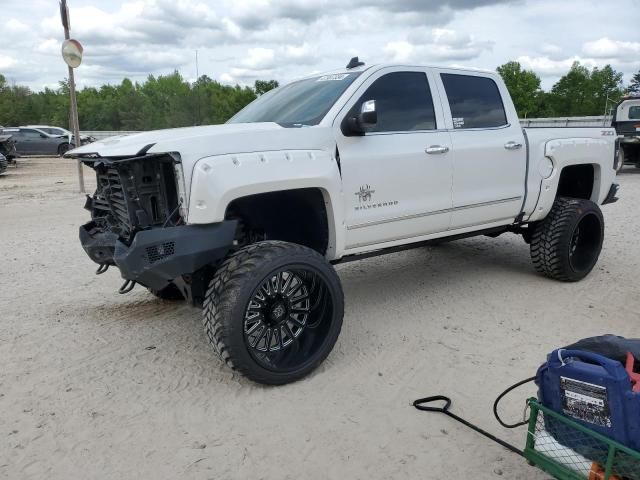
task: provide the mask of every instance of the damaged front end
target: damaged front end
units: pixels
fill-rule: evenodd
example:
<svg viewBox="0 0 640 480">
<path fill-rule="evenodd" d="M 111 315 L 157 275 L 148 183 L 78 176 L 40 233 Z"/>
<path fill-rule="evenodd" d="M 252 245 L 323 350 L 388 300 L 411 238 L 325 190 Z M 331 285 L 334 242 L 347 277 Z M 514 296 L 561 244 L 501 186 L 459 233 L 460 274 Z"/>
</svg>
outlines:
<svg viewBox="0 0 640 480">
<path fill-rule="evenodd" d="M 97 273 L 103 273 L 111 266 L 118 267 L 125 282 L 119 293 L 127 293 L 137 283 L 158 292 L 174 283 L 186 298 L 197 304 L 203 296 L 207 280 L 216 264 L 232 249 L 237 223 L 232 221 L 208 225 L 186 225 L 185 220 L 184 196 L 179 156 L 175 154 L 150 154 L 128 158 L 81 158 L 82 162 L 96 171 L 97 189 L 93 196 L 87 196 L 85 208 L 90 211 L 92 220 L 80 228 L 80 240 L 86 253 L 99 267 Z"/>
</svg>

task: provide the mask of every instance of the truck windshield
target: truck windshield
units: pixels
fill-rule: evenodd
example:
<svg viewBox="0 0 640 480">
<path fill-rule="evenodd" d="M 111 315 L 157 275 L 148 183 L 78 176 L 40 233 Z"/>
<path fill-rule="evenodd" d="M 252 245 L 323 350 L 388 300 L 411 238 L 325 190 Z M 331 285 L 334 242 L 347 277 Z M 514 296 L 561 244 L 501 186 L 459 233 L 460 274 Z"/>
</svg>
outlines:
<svg viewBox="0 0 640 480">
<path fill-rule="evenodd" d="M 319 76 L 298 81 L 270 91 L 264 94 L 251 103 L 229 120 L 227 123 L 241 123 L 274 122 L 286 127 L 296 127 L 317 125 L 347 88 L 359 75 L 359 73 L 344 73 Z"/>
</svg>

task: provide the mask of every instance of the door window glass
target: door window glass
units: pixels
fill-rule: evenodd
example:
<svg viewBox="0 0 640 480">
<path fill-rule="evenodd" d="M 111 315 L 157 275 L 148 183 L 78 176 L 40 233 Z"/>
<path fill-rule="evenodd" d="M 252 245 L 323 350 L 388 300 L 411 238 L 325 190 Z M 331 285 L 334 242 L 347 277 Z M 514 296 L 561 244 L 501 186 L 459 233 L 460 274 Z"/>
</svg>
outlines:
<svg viewBox="0 0 640 480">
<path fill-rule="evenodd" d="M 377 120 L 377 126 L 371 132 L 390 132 L 428 130 L 436 129 L 436 122 L 433 102 L 426 74 L 421 72 L 395 72 L 383 76 L 376 80 L 365 92 L 356 103 L 348 115 L 354 116 L 359 113 L 362 103 L 371 100 L 376 100 Z"/>
<path fill-rule="evenodd" d="M 492 79 L 485 77 L 472 76 L 456 74 L 441 74 L 442 79 L 448 99 L 453 119 L 454 129 L 485 128 L 499 127 L 507 124 L 506 114 L 500 93 L 496 84 Z"/>
<path fill-rule="evenodd" d="M 28 140 L 38 140 L 41 138 L 41 134 L 38 132 L 34 130 L 21 130 L 21 135 L 23 139 Z"/>
</svg>

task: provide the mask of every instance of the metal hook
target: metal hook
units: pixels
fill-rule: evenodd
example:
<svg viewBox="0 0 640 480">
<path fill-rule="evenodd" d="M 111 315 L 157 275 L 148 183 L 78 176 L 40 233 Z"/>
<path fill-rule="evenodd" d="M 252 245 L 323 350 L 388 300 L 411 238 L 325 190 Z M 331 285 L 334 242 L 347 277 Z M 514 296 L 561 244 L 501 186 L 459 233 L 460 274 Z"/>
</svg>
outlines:
<svg viewBox="0 0 640 480">
<path fill-rule="evenodd" d="M 136 283 L 136 281 L 131 280 L 127 279 L 117 292 L 120 294 L 124 294 L 128 293 L 135 287 Z"/>
<path fill-rule="evenodd" d="M 100 275 L 104 273 L 109 269 L 110 265 L 106 263 L 102 263 L 104 264 L 100 264 L 100 265 L 96 271 L 96 275 Z"/>
</svg>

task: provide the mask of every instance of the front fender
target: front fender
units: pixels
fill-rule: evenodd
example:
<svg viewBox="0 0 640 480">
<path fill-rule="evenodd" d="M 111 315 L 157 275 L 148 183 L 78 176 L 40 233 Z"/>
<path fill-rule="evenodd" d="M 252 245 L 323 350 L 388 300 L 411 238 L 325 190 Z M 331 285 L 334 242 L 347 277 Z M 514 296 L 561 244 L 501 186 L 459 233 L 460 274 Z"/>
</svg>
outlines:
<svg viewBox="0 0 640 480">
<path fill-rule="evenodd" d="M 341 249 L 344 241 L 342 229 L 337 229 L 336 225 L 343 225 L 343 209 L 333 207 L 341 204 L 341 179 L 336 160 L 332 154 L 323 150 L 279 150 L 246 153 L 218 155 L 200 159 L 194 167 L 191 182 L 188 220 L 188 224 L 206 224 L 219 222 L 224 220 L 227 207 L 235 199 L 256 194 L 304 188 L 319 188 L 324 194 L 328 218 L 330 246 L 327 256 L 334 258 Z"/>
</svg>

